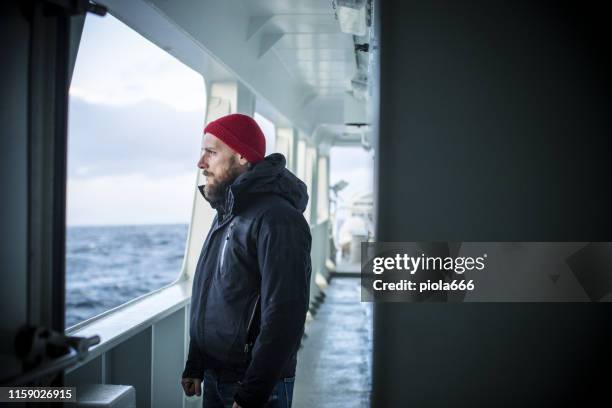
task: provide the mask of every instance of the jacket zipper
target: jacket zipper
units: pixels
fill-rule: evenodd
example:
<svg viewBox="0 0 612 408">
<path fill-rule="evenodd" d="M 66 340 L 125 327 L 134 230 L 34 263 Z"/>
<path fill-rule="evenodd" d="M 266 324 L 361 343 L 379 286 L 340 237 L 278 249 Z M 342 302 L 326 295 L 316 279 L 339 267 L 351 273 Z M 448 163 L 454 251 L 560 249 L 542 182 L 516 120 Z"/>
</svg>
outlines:
<svg viewBox="0 0 612 408">
<path fill-rule="evenodd" d="M 252 311 L 249 318 L 247 326 L 246 334 L 246 338 L 244 351 L 247 355 L 251 350 L 254 344 L 254 339 L 250 339 L 249 337 L 253 328 L 253 324 L 255 319 L 255 315 L 257 310 L 259 306 L 260 299 L 260 295 L 258 294 Z"/>
<path fill-rule="evenodd" d="M 233 218 L 233 215 L 219 223 L 217 218 L 217 224 L 210 233 L 209 237 L 208 242 L 204 249 L 204 253 L 200 260 L 204 261 L 208 255 L 208 251 L 210 247 L 211 243 L 216 232 L 224 226 L 227 222 Z M 209 274 L 206 279 L 203 283 L 203 289 L 200 296 L 207 299 L 209 289 L 212 282 L 212 274 Z M 204 322 L 205 318 L 206 310 L 206 304 L 204 304 L 201 310 L 201 314 L 200 321 Z M 203 335 L 200 340 L 202 344 L 205 344 Z M 233 221 L 231 224 L 233 225 Z"/>
<path fill-rule="evenodd" d="M 227 244 L 230 238 L 234 223 L 232 221 L 229 226 L 230 229 L 224 241 L 221 253 L 220 264 L 220 268 L 224 267 L 223 266 L 224 259 L 226 250 Z"/>
</svg>

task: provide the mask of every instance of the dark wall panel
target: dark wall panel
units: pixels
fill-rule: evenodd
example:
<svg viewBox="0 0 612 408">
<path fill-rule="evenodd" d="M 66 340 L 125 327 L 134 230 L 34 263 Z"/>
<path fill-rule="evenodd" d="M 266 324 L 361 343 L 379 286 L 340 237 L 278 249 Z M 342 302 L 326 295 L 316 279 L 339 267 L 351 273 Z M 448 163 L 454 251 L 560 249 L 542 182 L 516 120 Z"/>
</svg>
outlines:
<svg viewBox="0 0 612 408">
<path fill-rule="evenodd" d="M 607 15 L 599 4 L 528 1 L 411 1 L 387 0 L 374 2 L 380 17 L 380 114 L 377 154 L 377 241 L 612 241 L 609 167 L 611 124 L 610 105 L 611 42 L 607 38 Z M 479 304 L 376 304 L 374 318 L 373 407 L 558 406 L 563 403 L 584 405 L 588 399 L 610 400 L 606 388 L 612 360 L 612 310 L 608 304 L 483 303 Z"/>
<path fill-rule="evenodd" d="M 381 1 L 381 142 L 379 149 L 381 173 L 394 174 L 393 182 L 379 184 L 381 196 L 390 211 L 381 212 L 377 223 L 386 240 L 529 241 L 612 241 L 609 168 L 611 119 L 610 59 L 612 43 L 607 39 L 605 13 L 595 5 L 577 4 L 562 8 L 557 2 L 513 1 L 392 1 Z"/>
</svg>

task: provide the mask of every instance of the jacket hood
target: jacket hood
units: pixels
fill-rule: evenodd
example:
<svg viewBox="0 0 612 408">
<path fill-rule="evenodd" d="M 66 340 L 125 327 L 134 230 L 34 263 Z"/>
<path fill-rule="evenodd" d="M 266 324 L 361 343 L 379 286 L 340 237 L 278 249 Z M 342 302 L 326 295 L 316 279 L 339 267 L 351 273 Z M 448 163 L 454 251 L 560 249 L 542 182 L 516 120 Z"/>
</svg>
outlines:
<svg viewBox="0 0 612 408">
<path fill-rule="evenodd" d="M 276 153 L 269 155 L 259 162 L 249 171 L 239 176 L 230 188 L 235 202 L 241 205 L 252 200 L 256 195 L 267 194 L 275 194 L 280 196 L 287 200 L 291 205 L 301 212 L 305 210 L 309 199 L 306 185 L 286 168 L 286 159 L 282 154 Z"/>
<path fill-rule="evenodd" d="M 256 200 L 258 195 L 269 194 L 274 194 L 280 196 L 286 200 L 294 207 L 301 212 L 305 210 L 309 199 L 306 186 L 303 182 L 286 168 L 286 159 L 281 153 L 274 153 L 267 156 L 261 161 L 255 164 L 251 170 L 242 174 L 234 181 L 230 187 L 226 201 L 225 208 L 230 212 L 235 213 L 241 208 Z M 202 185 L 199 190 L 202 192 Z"/>
</svg>

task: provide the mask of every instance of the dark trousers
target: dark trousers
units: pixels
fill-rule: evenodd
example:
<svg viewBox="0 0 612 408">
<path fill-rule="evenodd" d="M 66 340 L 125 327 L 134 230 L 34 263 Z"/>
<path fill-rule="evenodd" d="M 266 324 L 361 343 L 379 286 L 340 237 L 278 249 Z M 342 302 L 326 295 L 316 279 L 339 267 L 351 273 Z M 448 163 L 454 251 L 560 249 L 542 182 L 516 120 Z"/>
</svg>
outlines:
<svg viewBox="0 0 612 408">
<path fill-rule="evenodd" d="M 239 385 L 237 381 L 230 381 L 220 380 L 214 371 L 206 370 L 204 374 L 203 385 L 203 408 L 231 408 L 234 401 L 234 395 Z M 281 379 L 275 386 L 269 400 L 264 407 L 268 408 L 291 408 L 294 383 L 295 377 Z"/>
</svg>

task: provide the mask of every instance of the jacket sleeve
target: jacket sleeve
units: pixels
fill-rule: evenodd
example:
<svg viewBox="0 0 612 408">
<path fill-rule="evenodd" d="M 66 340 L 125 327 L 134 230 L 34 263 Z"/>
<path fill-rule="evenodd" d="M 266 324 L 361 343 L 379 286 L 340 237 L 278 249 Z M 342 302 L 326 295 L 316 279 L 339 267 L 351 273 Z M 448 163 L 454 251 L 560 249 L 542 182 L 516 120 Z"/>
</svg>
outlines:
<svg viewBox="0 0 612 408">
<path fill-rule="evenodd" d="M 203 379 L 203 375 L 204 371 L 203 366 L 203 360 L 198 347 L 196 343 L 193 339 L 190 339 L 189 346 L 188 355 L 184 370 L 182 374 L 182 378 L 196 378 Z"/>
<path fill-rule="evenodd" d="M 196 341 L 190 336 L 189 346 L 187 359 L 184 370 L 182 374 L 182 378 L 196 378 L 203 379 L 205 362 Z M 203 245 L 202 250 L 207 246 L 212 232 L 217 224 L 218 219 L 218 215 L 215 215 Z M 193 286 L 192 296 L 199 297 L 201 288 L 200 287 L 199 279 L 201 278 L 200 274 L 196 274 Z M 192 302 L 191 317 L 193 317 L 194 310 L 193 299 Z M 200 256 L 196 270 L 199 269 L 199 265 L 203 258 Z M 198 186 L 198 188 L 203 195 L 203 186 Z M 194 321 L 190 319 L 190 324 L 194 324 Z"/>
<path fill-rule="evenodd" d="M 233 398 L 242 408 L 261 407 L 267 401 L 287 362 L 297 350 L 302 336 L 309 303 L 309 286 L 311 270 L 310 250 L 311 246 L 311 236 L 309 227 L 301 214 L 294 212 L 283 214 L 276 212 L 273 217 L 264 217 L 257 236 L 257 252 L 261 278 L 261 318 L 260 331 L 253 348 L 251 361 L 240 387 Z"/>
</svg>

